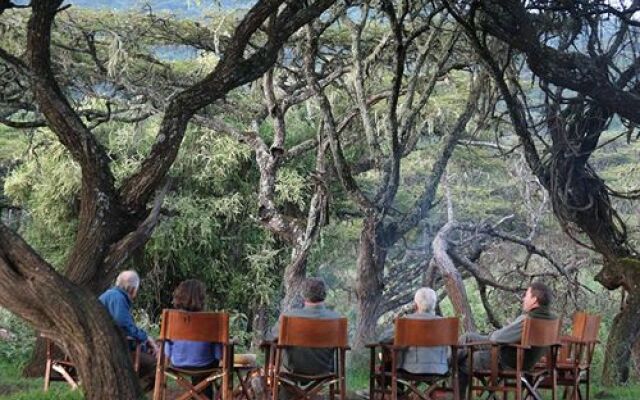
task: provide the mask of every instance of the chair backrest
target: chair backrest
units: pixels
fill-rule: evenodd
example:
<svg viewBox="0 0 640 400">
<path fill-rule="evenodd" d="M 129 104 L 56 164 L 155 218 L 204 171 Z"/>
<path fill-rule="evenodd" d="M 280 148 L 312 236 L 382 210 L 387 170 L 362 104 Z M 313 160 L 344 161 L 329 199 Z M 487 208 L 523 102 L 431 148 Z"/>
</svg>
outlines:
<svg viewBox="0 0 640 400">
<path fill-rule="evenodd" d="M 584 331 L 582 336 L 582 340 L 586 342 L 597 342 L 598 338 L 599 329 L 601 321 L 601 316 L 597 315 L 587 314 L 585 318 L 585 324 Z"/>
<path fill-rule="evenodd" d="M 399 346 L 406 346 L 425 347 L 455 345 L 458 343 L 459 331 L 459 319 L 454 317 L 452 318 L 426 319 L 400 318 L 395 320 L 395 328 L 394 345 Z"/>
<path fill-rule="evenodd" d="M 278 341 L 278 345 L 289 346 L 295 346 L 315 348 L 346 348 L 348 345 L 347 330 L 347 318 L 324 319 L 320 319 L 301 317 L 295 317 L 283 315 L 280 318 Z"/>
<path fill-rule="evenodd" d="M 162 317 L 160 333 L 160 339 L 173 340 L 186 340 L 206 342 L 215 342 L 225 344 L 229 343 L 229 314 L 222 312 L 191 312 L 180 310 L 164 309 L 162 313 Z"/>
<path fill-rule="evenodd" d="M 525 318 L 523 325 L 521 344 L 522 346 L 541 347 L 549 346 L 558 342 L 559 331 L 560 327 L 560 319 L 553 319 Z"/>
<path fill-rule="evenodd" d="M 583 340 L 582 339 L 584 335 L 586 321 L 587 317 L 587 313 L 583 311 L 579 311 L 574 314 L 573 318 L 573 322 L 571 336 L 577 339 Z"/>
</svg>

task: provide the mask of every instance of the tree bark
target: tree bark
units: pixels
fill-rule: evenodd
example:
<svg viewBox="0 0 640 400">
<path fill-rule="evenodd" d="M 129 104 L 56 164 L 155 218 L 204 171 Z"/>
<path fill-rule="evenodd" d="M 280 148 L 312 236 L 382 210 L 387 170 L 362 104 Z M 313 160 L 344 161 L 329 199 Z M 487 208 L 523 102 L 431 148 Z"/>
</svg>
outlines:
<svg viewBox="0 0 640 400">
<path fill-rule="evenodd" d="M 86 398 L 93 400 L 111 398 L 135 399 L 142 395 L 135 374 L 121 373 L 132 370 L 132 363 L 123 339 L 113 322 L 105 310 L 90 291 L 75 285 L 60 275 L 34 252 L 27 244 L 4 225 L 0 225 L 0 303 L 12 312 L 23 317 L 37 329 L 54 338 L 77 365 Z M 115 364 L 123 367 L 123 369 L 111 367 Z"/>
<path fill-rule="evenodd" d="M 622 308 L 618 314 L 614 317 L 605 348 L 605 356 L 602 377 L 602 384 L 609 386 L 614 386 L 628 381 L 630 376 L 630 361 L 632 357 L 632 350 L 640 341 L 640 277 L 637 271 L 633 276 L 628 277 L 632 284 L 628 286 L 626 303 Z M 640 263 L 635 259 L 634 266 L 628 265 L 627 269 L 635 268 L 636 272 Z"/>
<path fill-rule="evenodd" d="M 358 247 L 356 285 L 356 295 L 358 311 L 356 322 L 356 335 L 354 339 L 353 347 L 359 349 L 374 339 L 376 324 L 380 315 L 379 310 L 383 296 L 384 283 L 383 276 L 386 254 L 386 250 L 379 244 L 381 224 L 375 215 L 368 215 L 364 220 Z"/>
<path fill-rule="evenodd" d="M 436 263 L 442 274 L 445 288 L 448 296 L 451 301 L 456 315 L 460 316 L 462 320 L 462 324 L 465 332 L 476 332 L 477 328 L 471 310 L 462 278 L 460 274 L 447 254 L 447 246 L 445 243 L 446 239 L 437 236 L 433 243 L 434 255 L 432 262 Z M 447 233 L 446 225 L 441 232 Z"/>
<path fill-rule="evenodd" d="M 145 207 L 166 176 L 177 155 L 189 121 L 198 110 L 212 103 L 233 89 L 257 78 L 272 66 L 283 43 L 301 27 L 321 15 L 336 0 L 317 0 L 309 3 L 259 0 L 244 16 L 232 35 L 229 45 L 219 63 L 204 79 L 174 96 L 167 106 L 154 144 L 138 170 L 124 180 L 120 189 L 116 188 L 107 153 L 71 105 L 59 87 L 51 67 L 51 29 L 63 0 L 35 0 L 30 3 L 32 12 L 28 25 L 26 63 L 0 49 L 0 57 L 26 71 L 31 80 L 37 105 L 51 129 L 82 169 L 81 205 L 78 234 L 68 262 L 67 276 L 86 288 L 82 289 L 57 274 L 18 237 L 0 224 L 0 275 L 8 277 L 1 283 L 0 304 L 32 323 L 36 328 L 58 339 L 77 365 L 87 398 L 94 399 L 116 398 L 133 399 L 141 395 L 123 342 L 117 340 L 116 329 L 95 298 L 95 294 L 103 290 L 129 255 L 147 241 L 157 221 L 159 203 L 150 213 Z M 261 45 L 249 54 L 245 51 L 251 38 L 271 15 L 275 19 Z M 3 246 L 10 243 L 21 245 L 14 248 Z"/>
</svg>

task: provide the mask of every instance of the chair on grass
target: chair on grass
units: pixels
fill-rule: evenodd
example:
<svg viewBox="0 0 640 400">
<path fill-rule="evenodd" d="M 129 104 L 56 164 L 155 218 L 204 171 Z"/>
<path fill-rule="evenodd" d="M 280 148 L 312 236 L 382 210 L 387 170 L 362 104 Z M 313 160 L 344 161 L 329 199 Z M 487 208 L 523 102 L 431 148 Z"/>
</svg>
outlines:
<svg viewBox="0 0 640 400">
<path fill-rule="evenodd" d="M 48 391 L 51 381 L 63 381 L 70 385 L 73 390 L 77 389 L 80 383 L 78 374 L 75 365 L 63 351 L 62 349 L 56 346 L 52 338 L 42 333 L 41 336 L 45 341 L 46 351 L 46 358 L 44 380 L 44 391 Z M 132 338 L 128 337 L 126 339 L 130 346 L 135 346 L 135 350 L 133 354 L 134 371 L 138 373 L 140 362 L 141 343 Z"/>
<path fill-rule="evenodd" d="M 272 400 L 278 400 L 281 385 L 284 390 L 289 389 L 294 395 L 292 399 L 311 399 L 324 387 L 328 385 L 330 398 L 334 400 L 336 393 L 336 386 L 340 400 L 344 400 L 346 393 L 345 360 L 346 352 L 349 348 L 347 334 L 347 318 L 325 319 L 318 319 L 299 317 L 292 317 L 282 315 L 280 321 L 278 341 L 275 347 L 275 359 L 273 363 L 272 380 Z M 284 353 L 292 347 L 302 347 L 318 349 L 333 349 L 334 365 L 334 370 L 311 375 L 285 370 L 282 365 Z"/>
<path fill-rule="evenodd" d="M 233 346 L 229 339 L 229 317 L 228 313 L 206 312 L 191 312 L 165 309 L 162 313 L 160 335 L 159 339 L 162 343 L 158 356 L 153 400 L 164 400 L 166 395 L 166 379 L 171 378 L 186 391 L 176 399 L 181 400 L 191 399 L 208 400 L 202 393 L 210 384 L 221 393 L 221 400 L 229 400 L 231 395 L 230 390 L 230 382 L 232 375 Z M 219 367 L 204 369 L 195 368 L 193 369 L 173 367 L 165 358 L 164 343 L 173 340 L 185 340 L 216 343 L 223 344 L 223 356 Z M 194 386 L 191 382 L 190 377 L 205 377 L 201 382 Z"/>
<path fill-rule="evenodd" d="M 537 400 L 543 400 L 537 389 L 544 378 L 548 377 L 553 400 L 556 398 L 556 375 L 555 366 L 559 344 L 559 337 L 560 319 L 549 320 L 526 318 L 523 323 L 523 329 L 520 344 L 510 344 L 487 342 L 475 342 L 464 345 L 469 348 L 469 354 L 468 361 L 471 380 L 467 393 L 467 399 L 472 400 L 475 391 L 489 392 L 493 395 L 497 392 L 502 392 L 505 400 L 509 392 L 515 392 L 516 400 L 523 400 L 523 390 L 525 394 L 525 398 L 532 397 Z M 473 370 L 473 356 L 478 346 L 486 346 L 490 344 L 491 360 L 489 369 Z M 525 357 L 532 356 L 530 352 L 540 348 L 547 348 L 547 367 L 525 370 Z M 516 350 L 516 367 L 512 369 L 500 369 L 499 362 L 500 347 L 510 347 Z M 474 377 L 479 383 L 474 384 L 473 379 Z"/>
<path fill-rule="evenodd" d="M 451 370 L 444 374 L 415 374 L 398 368 L 400 353 L 410 347 L 428 347 L 451 346 L 451 360 L 457 360 L 457 355 L 459 328 L 459 318 L 423 319 L 398 318 L 395 322 L 395 332 L 393 344 L 380 344 L 368 345 L 371 350 L 370 373 L 370 399 L 379 398 L 384 399 L 388 393 L 392 400 L 398 400 L 398 383 L 402 384 L 422 400 L 433 400 L 438 392 L 452 392 L 455 400 L 460 399 L 458 380 L 457 362 L 451 363 Z M 381 347 L 383 351 L 390 355 L 390 360 L 386 360 L 383 356 L 377 371 L 375 363 L 377 347 Z M 450 380 L 450 385 L 446 386 L 446 380 Z M 421 385 L 426 385 L 425 389 L 420 389 Z M 391 385 L 387 390 L 387 383 Z M 380 397 L 374 397 L 379 393 Z"/>
<path fill-rule="evenodd" d="M 578 312 L 574 315 L 573 322 L 572 331 L 570 336 L 561 336 L 560 339 L 562 346 L 559 351 L 558 358 L 556 363 L 557 381 L 558 386 L 564 387 L 563 395 L 563 399 L 567 399 L 569 396 L 574 400 L 584 399 L 588 400 L 590 396 L 590 370 L 595 346 L 599 343 L 598 338 L 601 316 L 589 314 L 585 312 Z M 548 388 L 550 381 L 546 379 L 542 382 L 541 387 Z M 585 388 L 585 396 L 583 396 L 580 387 L 583 384 Z"/>
</svg>

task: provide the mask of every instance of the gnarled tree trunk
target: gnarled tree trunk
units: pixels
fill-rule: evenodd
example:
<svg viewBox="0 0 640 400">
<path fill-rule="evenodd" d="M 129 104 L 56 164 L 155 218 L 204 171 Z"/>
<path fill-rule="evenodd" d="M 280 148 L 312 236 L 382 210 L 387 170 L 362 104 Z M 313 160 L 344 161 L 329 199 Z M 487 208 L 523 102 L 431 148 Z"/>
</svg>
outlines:
<svg viewBox="0 0 640 400">
<path fill-rule="evenodd" d="M 374 215 L 370 215 L 365 218 L 359 242 L 356 271 L 356 295 L 358 311 L 356 322 L 356 334 L 353 345 L 357 349 L 362 347 L 374 338 L 377 320 L 380 316 L 379 309 L 383 297 L 382 295 L 384 287 L 383 276 L 386 254 L 386 250 L 379 244 L 380 224 Z"/>
<path fill-rule="evenodd" d="M 0 225 L 0 302 L 12 312 L 23 317 L 37 329 L 54 338 L 78 366 L 81 381 L 87 400 L 108 398 L 135 399 L 142 395 L 135 375 L 125 372 L 132 369 L 131 361 L 126 345 L 109 315 L 91 292 L 75 285 L 57 273 L 24 242 L 4 225 Z M 124 368 L 112 368 L 113 363 Z"/>
</svg>

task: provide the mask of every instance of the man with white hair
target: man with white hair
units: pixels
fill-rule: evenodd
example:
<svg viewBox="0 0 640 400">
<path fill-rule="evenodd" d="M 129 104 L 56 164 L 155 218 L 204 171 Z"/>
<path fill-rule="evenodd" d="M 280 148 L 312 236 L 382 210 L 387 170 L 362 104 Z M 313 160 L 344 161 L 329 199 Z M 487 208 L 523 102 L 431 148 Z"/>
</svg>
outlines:
<svg viewBox="0 0 640 400">
<path fill-rule="evenodd" d="M 411 347 L 401 352 L 398 364 L 398 368 L 414 374 L 446 374 L 449 369 L 448 361 L 450 350 L 448 346 L 439 346 L 437 347 Z M 414 294 L 414 302 L 415 312 L 405 317 L 411 319 L 438 319 L 442 317 L 435 315 L 435 309 L 437 302 L 437 294 L 432 288 L 422 287 Z M 392 326 L 381 336 L 381 342 L 393 342 L 394 330 Z"/>
<path fill-rule="evenodd" d="M 155 356 L 158 350 L 158 346 L 154 340 L 143 330 L 136 325 L 131 314 L 132 302 L 137 295 L 140 284 L 140 279 L 136 271 L 128 270 L 120 273 L 116 279 L 115 286 L 107 290 L 99 297 L 99 301 L 104 305 L 116 324 L 126 336 L 132 338 L 141 343 L 145 343 L 150 354 L 144 352 L 140 354 L 140 365 L 139 374 L 143 388 L 146 391 L 153 389 L 156 361 Z"/>
</svg>

